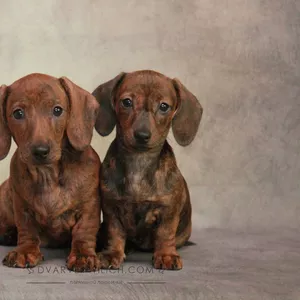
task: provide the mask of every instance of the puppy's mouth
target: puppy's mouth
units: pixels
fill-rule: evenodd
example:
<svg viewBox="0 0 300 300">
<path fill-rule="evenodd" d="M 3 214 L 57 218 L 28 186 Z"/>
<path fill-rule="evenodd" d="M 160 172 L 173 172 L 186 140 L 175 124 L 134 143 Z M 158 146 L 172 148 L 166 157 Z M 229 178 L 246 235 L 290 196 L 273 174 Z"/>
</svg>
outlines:
<svg viewBox="0 0 300 300">
<path fill-rule="evenodd" d="M 48 166 L 54 164 L 60 160 L 60 155 L 59 157 L 55 155 L 52 154 L 51 156 L 50 154 L 46 156 L 38 156 L 32 155 L 31 157 L 31 161 L 33 165 L 38 166 Z"/>
<path fill-rule="evenodd" d="M 152 148 L 151 147 L 148 143 L 142 143 L 136 142 L 134 146 L 135 149 L 141 151 L 146 151 Z"/>
<path fill-rule="evenodd" d="M 145 143 L 141 143 L 135 142 L 135 143 L 130 145 L 133 150 L 141 152 L 154 151 L 156 151 L 162 147 L 162 143 L 160 142 Z"/>
<path fill-rule="evenodd" d="M 44 157 L 38 158 L 34 156 L 31 158 L 32 164 L 36 166 L 48 166 L 54 164 L 55 164 L 60 161 L 61 157 L 61 155 L 57 155 L 53 154 L 48 156 L 43 158 Z"/>
<path fill-rule="evenodd" d="M 135 142 L 137 141 L 128 141 L 124 143 L 124 140 L 123 142 L 123 147 L 128 150 L 130 151 L 137 152 L 145 152 L 150 150 L 151 148 L 152 147 L 148 144 L 140 143 Z"/>
<path fill-rule="evenodd" d="M 162 144 L 160 140 L 158 141 L 140 141 L 134 138 L 128 137 L 126 138 L 120 138 L 121 144 L 124 148 L 130 151 L 144 152 L 151 151 L 155 151 L 160 148 L 161 148 Z"/>
<path fill-rule="evenodd" d="M 53 164 L 54 161 L 49 159 L 40 160 L 35 158 L 32 158 L 32 164 L 36 166 L 45 166 Z"/>
<path fill-rule="evenodd" d="M 56 162 L 54 161 L 56 160 L 51 159 L 39 160 L 33 157 L 29 156 L 25 157 L 21 157 L 21 159 L 23 162 L 23 163 L 38 167 L 39 166 L 48 166 Z"/>
</svg>

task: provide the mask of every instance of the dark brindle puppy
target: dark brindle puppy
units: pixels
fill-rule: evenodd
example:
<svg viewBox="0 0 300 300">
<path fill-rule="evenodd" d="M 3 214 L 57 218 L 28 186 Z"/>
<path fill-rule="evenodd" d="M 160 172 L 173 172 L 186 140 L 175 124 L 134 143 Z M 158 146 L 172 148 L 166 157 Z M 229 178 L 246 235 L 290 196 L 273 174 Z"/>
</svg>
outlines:
<svg viewBox="0 0 300 300">
<path fill-rule="evenodd" d="M 176 79 L 172 79 L 153 71 L 139 71 L 131 73 L 123 73 L 112 80 L 99 86 L 93 93 L 101 105 L 96 124 L 96 129 L 100 135 L 105 136 L 111 133 L 116 124 L 116 137 L 110 147 L 102 165 L 101 174 L 101 192 L 104 223 L 102 240 L 106 235 L 107 241 L 106 250 L 100 253 L 103 268 L 110 267 L 119 268 L 124 259 L 124 249 L 126 240 L 132 242 L 140 249 L 154 249 L 153 263 L 155 268 L 170 269 L 182 269 L 182 261 L 175 248 L 181 246 L 189 239 L 191 232 L 191 206 L 189 192 L 186 183 L 177 166 L 173 151 L 166 139 L 171 125 L 176 140 L 180 145 L 185 146 L 191 143 L 196 134 L 202 114 L 202 108 L 195 96 L 191 93 Z"/>
<path fill-rule="evenodd" d="M 4 244 L 15 244 L 13 233 L 18 233 L 17 247 L 4 258 L 3 264 L 10 267 L 35 267 L 43 257 L 40 251 L 40 246 L 49 246 L 53 247 L 71 245 L 71 251 L 67 261 L 67 267 L 75 271 L 89 271 L 99 268 L 100 263 L 95 251 L 97 232 L 99 228 L 100 217 L 99 190 L 99 175 L 100 161 L 98 156 L 90 145 L 99 105 L 93 96 L 64 77 L 59 79 L 41 74 L 32 74 L 18 80 L 9 86 L 0 86 L 0 159 L 4 159 L 9 152 L 12 136 L 18 147 L 11 161 L 10 178 L 0 186 L 0 236 Z"/>
</svg>

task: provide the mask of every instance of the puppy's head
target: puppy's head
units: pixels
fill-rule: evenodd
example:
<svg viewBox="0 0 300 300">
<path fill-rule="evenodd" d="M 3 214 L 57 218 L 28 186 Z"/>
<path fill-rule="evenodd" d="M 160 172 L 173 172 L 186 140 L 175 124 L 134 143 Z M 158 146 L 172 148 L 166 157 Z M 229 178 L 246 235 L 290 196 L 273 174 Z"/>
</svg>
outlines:
<svg viewBox="0 0 300 300">
<path fill-rule="evenodd" d="M 171 79 L 157 72 L 145 70 L 131 73 L 121 73 L 115 78 L 101 85 L 92 93 L 96 98 L 100 104 L 100 108 L 95 128 L 99 134 L 103 136 L 110 134 L 116 124 L 118 140 L 120 139 L 125 147 L 137 150 L 147 150 L 159 147 L 163 144 L 167 136 L 171 126 L 176 140 L 180 145 L 185 146 L 191 143 L 197 132 L 203 110 L 200 104 L 194 95 L 185 88 L 178 79 Z"/>
<path fill-rule="evenodd" d="M 0 92 L 0 159 L 5 158 L 9 151 L 12 137 L 17 144 L 20 157 L 23 162 L 36 165 L 49 164 L 56 162 L 61 158 L 63 148 L 67 139 L 74 149 L 81 151 L 90 144 L 93 130 L 99 105 L 93 96 L 76 85 L 64 77 L 58 79 L 47 75 L 39 74 L 31 74 L 20 79 L 9 86 L 1 85 Z"/>
</svg>

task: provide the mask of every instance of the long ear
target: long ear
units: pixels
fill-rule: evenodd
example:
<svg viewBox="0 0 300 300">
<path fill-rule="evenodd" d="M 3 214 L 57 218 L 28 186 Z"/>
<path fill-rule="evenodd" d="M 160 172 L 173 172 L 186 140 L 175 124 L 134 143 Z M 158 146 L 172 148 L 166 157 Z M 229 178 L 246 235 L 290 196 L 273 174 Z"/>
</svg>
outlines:
<svg viewBox="0 0 300 300">
<path fill-rule="evenodd" d="M 67 128 L 67 135 L 69 140 L 71 144 L 75 149 L 79 151 L 83 151 L 86 147 L 90 145 L 92 139 L 93 131 L 96 119 L 98 113 L 99 105 L 94 97 L 90 93 L 85 90 L 81 88 L 65 77 L 58 78 L 60 83 L 64 89 L 69 99 L 70 107 L 70 114 L 68 123 Z"/>
<path fill-rule="evenodd" d="M 114 109 L 112 101 L 114 96 L 114 92 L 125 77 L 126 73 L 122 72 L 117 76 L 113 79 L 107 82 L 100 85 L 93 91 L 92 95 L 94 95 L 100 105 L 100 107 L 95 127 L 97 131 L 100 135 L 105 136 L 109 135 L 113 130 L 116 124 L 116 118 Z"/>
<path fill-rule="evenodd" d="M 6 85 L 2 85 L 0 88 L 0 160 L 2 160 L 6 157 L 9 152 L 11 145 L 11 136 L 10 132 L 6 123 L 6 114 L 5 110 L 7 94 L 8 94 L 8 89 Z"/>
<path fill-rule="evenodd" d="M 172 130 L 175 138 L 178 144 L 182 146 L 186 146 L 190 144 L 193 140 L 197 132 L 202 115 L 203 109 L 196 97 L 189 91 L 187 89 L 177 78 L 173 79 L 173 84 L 177 93 L 177 97 L 179 102 L 177 110 L 172 122 Z"/>
</svg>

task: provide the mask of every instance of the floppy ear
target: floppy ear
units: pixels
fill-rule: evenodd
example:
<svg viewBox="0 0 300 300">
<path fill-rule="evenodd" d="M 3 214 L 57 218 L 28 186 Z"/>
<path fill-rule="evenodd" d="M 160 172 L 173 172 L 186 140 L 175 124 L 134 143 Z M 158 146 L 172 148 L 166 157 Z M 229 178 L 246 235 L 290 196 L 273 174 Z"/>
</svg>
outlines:
<svg viewBox="0 0 300 300">
<path fill-rule="evenodd" d="M 94 97 L 90 93 L 85 90 L 81 88 L 65 77 L 62 77 L 58 79 L 60 83 L 64 89 L 69 99 L 70 107 L 70 114 L 68 123 L 67 128 L 67 135 L 69 140 L 71 144 L 75 149 L 79 151 L 83 151 L 86 147 L 90 145 L 92 139 L 93 131 L 99 107 L 99 105 Z"/>
<path fill-rule="evenodd" d="M 10 132 L 6 123 L 6 112 L 5 112 L 7 93 L 8 95 L 8 89 L 6 85 L 2 85 L 0 88 L 0 160 L 2 160 L 6 157 L 9 152 L 11 145 L 11 136 Z"/>
<path fill-rule="evenodd" d="M 196 97 L 189 91 L 186 88 L 179 80 L 175 78 L 172 81 L 177 94 L 178 102 L 178 106 L 177 111 L 172 121 L 172 130 L 175 138 L 178 144 L 182 146 L 186 146 L 190 144 L 193 140 L 197 132 L 202 115 L 203 109 Z"/>
<path fill-rule="evenodd" d="M 100 135 L 105 136 L 109 135 L 113 130 L 116 124 L 116 118 L 114 109 L 112 101 L 114 96 L 114 92 L 125 77 L 126 73 L 122 72 L 117 76 L 113 79 L 107 82 L 100 85 L 93 91 L 92 95 L 94 95 L 100 105 L 100 107 L 95 127 L 97 131 Z"/>
</svg>

